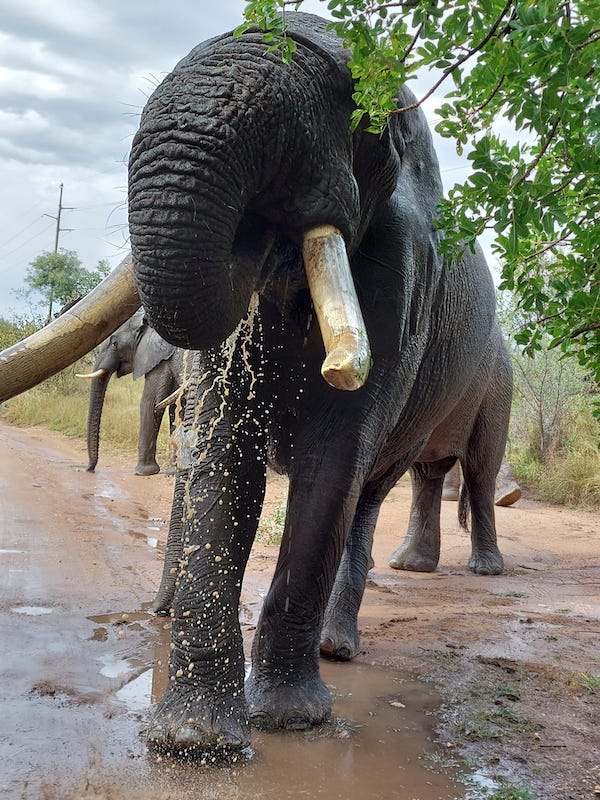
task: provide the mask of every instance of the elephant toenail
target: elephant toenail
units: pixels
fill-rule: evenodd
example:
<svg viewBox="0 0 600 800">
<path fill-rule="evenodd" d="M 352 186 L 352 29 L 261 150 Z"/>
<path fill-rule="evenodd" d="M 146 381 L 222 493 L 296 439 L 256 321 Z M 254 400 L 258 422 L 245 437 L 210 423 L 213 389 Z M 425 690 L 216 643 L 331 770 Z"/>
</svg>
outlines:
<svg viewBox="0 0 600 800">
<path fill-rule="evenodd" d="M 250 714 L 250 723 L 256 728 L 260 730 L 275 730 L 275 724 L 273 719 L 270 714 L 262 711 L 257 711 Z"/>
<path fill-rule="evenodd" d="M 295 731 L 305 730 L 313 726 L 310 721 L 305 715 L 299 714 L 290 714 L 285 718 L 283 726 L 285 730 Z"/>
<path fill-rule="evenodd" d="M 240 748 L 244 745 L 241 737 L 231 732 L 224 732 L 219 735 L 217 739 L 217 745 L 228 748 Z"/>
<path fill-rule="evenodd" d="M 334 650 L 334 643 L 328 636 L 321 641 L 320 646 L 320 652 L 325 655 L 329 655 L 333 654 Z"/>
<path fill-rule="evenodd" d="M 185 724 L 180 727 L 174 737 L 174 743 L 177 745 L 183 745 L 187 746 L 192 745 L 205 744 L 204 737 L 202 731 L 195 726 L 190 724 Z"/>
<path fill-rule="evenodd" d="M 337 649 L 335 653 L 335 657 L 340 660 L 346 661 L 350 661 L 352 658 L 352 653 L 350 647 L 347 645 L 342 645 Z"/>
</svg>

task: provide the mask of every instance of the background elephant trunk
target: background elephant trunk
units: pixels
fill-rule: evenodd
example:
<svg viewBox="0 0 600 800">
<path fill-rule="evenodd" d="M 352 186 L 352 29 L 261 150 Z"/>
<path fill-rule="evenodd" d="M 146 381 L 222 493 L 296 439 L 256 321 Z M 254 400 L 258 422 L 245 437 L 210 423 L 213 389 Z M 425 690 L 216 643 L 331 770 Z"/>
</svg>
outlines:
<svg viewBox="0 0 600 800">
<path fill-rule="evenodd" d="M 87 426 L 87 434 L 88 466 L 86 471 L 90 472 L 94 471 L 98 461 L 100 430 L 100 423 L 107 386 L 112 374 L 111 372 L 105 371 L 102 375 L 93 378 L 90 393 Z"/>
</svg>

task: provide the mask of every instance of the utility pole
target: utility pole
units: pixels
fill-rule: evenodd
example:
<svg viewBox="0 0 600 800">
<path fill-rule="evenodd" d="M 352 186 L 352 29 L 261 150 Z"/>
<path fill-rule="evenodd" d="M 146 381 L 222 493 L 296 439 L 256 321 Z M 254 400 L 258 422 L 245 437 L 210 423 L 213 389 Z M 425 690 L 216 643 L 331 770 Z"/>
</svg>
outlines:
<svg viewBox="0 0 600 800">
<path fill-rule="evenodd" d="M 63 185 L 61 182 L 60 186 L 59 201 L 56 216 L 45 214 L 44 215 L 56 220 L 56 226 L 54 248 L 54 253 L 57 253 L 58 247 L 59 235 L 61 231 L 70 231 L 74 229 L 61 228 L 61 216 L 63 210 L 74 210 L 74 207 L 65 207 L 62 205 Z M 52 318 L 52 313 L 54 298 L 54 285 L 51 281 L 50 286 L 50 292 L 48 316 L 46 324 L 49 324 Z"/>
<path fill-rule="evenodd" d="M 65 207 L 62 205 L 63 185 L 61 182 L 60 187 L 59 202 L 56 216 L 48 214 L 43 214 L 56 220 L 56 228 L 55 235 L 54 252 L 57 253 L 58 247 L 59 235 L 61 231 L 72 231 L 72 229 L 61 228 L 60 224 L 62 212 L 64 210 L 74 210 L 74 207 Z"/>
</svg>

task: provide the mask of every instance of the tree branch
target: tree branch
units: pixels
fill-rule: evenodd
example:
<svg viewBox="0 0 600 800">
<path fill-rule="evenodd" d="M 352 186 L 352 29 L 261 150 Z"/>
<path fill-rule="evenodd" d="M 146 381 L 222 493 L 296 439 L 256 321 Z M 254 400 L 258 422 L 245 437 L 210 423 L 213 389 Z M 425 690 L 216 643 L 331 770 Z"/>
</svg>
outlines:
<svg viewBox="0 0 600 800">
<path fill-rule="evenodd" d="M 495 22 L 481 42 L 476 46 L 468 50 L 466 54 L 444 70 L 442 76 L 422 98 L 415 103 L 409 105 L 398 109 L 394 113 L 400 113 L 414 109 L 423 104 L 456 69 L 464 63 L 476 53 L 482 50 L 485 46 L 494 36 L 500 24 L 514 3 L 514 0 L 508 0 L 504 8 Z"/>
</svg>

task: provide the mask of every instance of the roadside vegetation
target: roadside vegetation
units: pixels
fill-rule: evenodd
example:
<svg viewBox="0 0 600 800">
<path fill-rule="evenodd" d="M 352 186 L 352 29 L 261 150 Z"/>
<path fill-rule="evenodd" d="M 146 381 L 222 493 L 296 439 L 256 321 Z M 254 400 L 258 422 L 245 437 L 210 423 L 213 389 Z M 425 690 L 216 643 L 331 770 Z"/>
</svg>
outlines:
<svg viewBox="0 0 600 800">
<path fill-rule="evenodd" d="M 93 368 L 94 356 L 90 355 L 41 384 L 0 405 L 0 418 L 17 426 L 29 427 L 38 425 L 71 436 L 86 440 L 90 381 L 74 377 L 79 372 L 88 372 Z M 121 378 L 113 377 L 109 383 L 102 412 L 100 450 L 100 462 L 103 447 L 112 447 L 124 452 L 136 453 L 139 427 L 139 405 L 144 383 L 143 378 L 136 381 L 129 375 Z M 168 414 L 165 413 L 157 444 L 157 459 L 160 464 L 168 463 Z M 2 322 L 0 318 L 0 336 L 2 331 Z"/>
<path fill-rule="evenodd" d="M 565 359 L 558 349 L 544 349 L 528 356 L 515 344 L 514 334 L 521 321 L 509 306 L 501 310 L 501 320 L 512 355 L 515 380 L 513 407 L 507 455 L 518 481 L 530 496 L 552 503 L 590 509 L 600 508 L 600 423 L 593 413 L 594 404 L 600 400 L 600 393 L 591 375 L 572 358 Z M 65 434 L 85 439 L 89 396 L 89 382 L 76 378 L 75 373 L 90 371 L 95 355 L 90 355 L 37 387 L 0 405 L 0 417 L 13 424 L 23 426 L 40 425 Z M 101 446 L 112 446 L 126 452 L 136 452 L 139 424 L 139 403 L 144 380 L 133 381 L 131 376 L 111 379 L 104 404 L 101 429 Z M 30 334 L 37 326 L 21 317 L 10 320 L 0 318 L 0 344 L 5 348 Z M 166 413 L 157 446 L 159 463 L 168 461 L 168 422 Z M 279 510 L 275 509 L 271 520 L 261 534 L 266 539 L 274 538 L 273 528 L 279 528 Z"/>
</svg>

